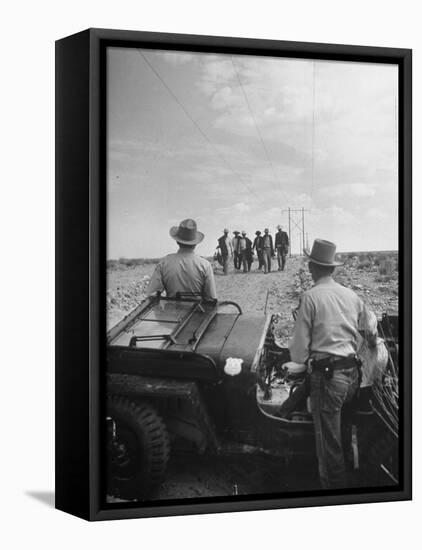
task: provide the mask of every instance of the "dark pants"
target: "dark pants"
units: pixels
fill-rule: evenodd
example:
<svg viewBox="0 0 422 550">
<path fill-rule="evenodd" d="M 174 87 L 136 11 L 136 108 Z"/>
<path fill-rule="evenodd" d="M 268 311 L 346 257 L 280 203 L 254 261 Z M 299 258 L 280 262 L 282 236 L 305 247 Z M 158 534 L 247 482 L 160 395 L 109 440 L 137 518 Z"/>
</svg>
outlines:
<svg viewBox="0 0 422 550">
<path fill-rule="evenodd" d="M 222 257 L 222 261 L 223 271 L 225 275 L 227 275 L 229 270 L 229 255 L 227 254 L 223 254 Z"/>
<path fill-rule="evenodd" d="M 348 369 L 334 370 L 332 378 L 327 379 L 323 373 L 314 371 L 310 375 L 310 398 L 315 431 L 316 449 L 318 460 L 320 480 L 323 488 L 343 488 L 348 486 L 345 463 L 345 453 L 349 450 L 343 448 L 343 439 L 342 434 L 351 433 L 351 416 L 342 414 L 343 406 L 351 401 L 355 395 L 359 385 L 359 372 L 357 366 Z"/>
<path fill-rule="evenodd" d="M 260 250 L 257 249 L 258 264 L 258 268 L 260 271 L 264 265 L 263 256 L 263 252 L 260 248 Z"/>
<path fill-rule="evenodd" d="M 243 267 L 243 271 L 245 272 L 249 271 L 250 268 L 250 266 L 248 270 L 248 254 L 247 250 L 242 250 L 240 253 L 241 263 Z"/>
<path fill-rule="evenodd" d="M 284 247 L 277 247 L 277 256 L 278 266 L 279 270 L 284 270 L 286 259 L 286 252 Z"/>
<path fill-rule="evenodd" d="M 241 258 L 239 253 L 238 252 L 234 252 L 234 257 L 233 255 L 234 261 L 234 266 L 236 270 L 240 269 L 241 263 Z"/>
</svg>

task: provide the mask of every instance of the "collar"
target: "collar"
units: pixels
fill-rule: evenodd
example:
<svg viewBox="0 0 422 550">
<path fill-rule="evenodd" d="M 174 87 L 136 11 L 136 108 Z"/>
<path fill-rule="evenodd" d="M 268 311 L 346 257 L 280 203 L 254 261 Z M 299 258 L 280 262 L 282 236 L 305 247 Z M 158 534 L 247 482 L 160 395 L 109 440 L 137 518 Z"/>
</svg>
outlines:
<svg viewBox="0 0 422 550">
<path fill-rule="evenodd" d="M 195 253 L 195 249 L 183 249 L 179 248 L 177 252 L 179 254 L 193 254 Z"/>
<path fill-rule="evenodd" d="M 315 281 L 315 286 L 325 284 L 335 284 L 335 282 L 332 276 L 328 275 L 328 276 L 321 277 L 316 283 Z"/>
</svg>

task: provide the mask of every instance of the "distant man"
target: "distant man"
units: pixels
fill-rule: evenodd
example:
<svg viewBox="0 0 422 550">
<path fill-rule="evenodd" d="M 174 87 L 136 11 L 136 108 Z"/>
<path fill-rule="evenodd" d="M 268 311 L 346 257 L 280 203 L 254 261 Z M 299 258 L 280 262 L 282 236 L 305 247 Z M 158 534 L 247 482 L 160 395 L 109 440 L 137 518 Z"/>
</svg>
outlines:
<svg viewBox="0 0 422 550">
<path fill-rule="evenodd" d="M 264 236 L 262 238 L 263 259 L 264 265 L 264 274 L 271 272 L 271 258 L 274 257 L 274 249 L 272 236 L 269 233 L 269 229 L 265 228 L 264 232 Z"/>
<path fill-rule="evenodd" d="M 239 231 L 235 231 L 233 232 L 234 236 L 232 239 L 233 256 L 234 260 L 234 267 L 237 271 L 238 270 L 240 269 L 241 261 L 239 251 L 239 247 L 240 233 Z"/>
<path fill-rule="evenodd" d="M 175 297 L 177 293 L 199 293 L 206 299 L 216 299 L 217 297 L 213 271 L 210 262 L 195 253 L 195 247 L 204 239 L 204 234 L 198 231 L 196 222 L 191 219 L 185 219 L 177 226 L 171 227 L 169 234 L 179 244 L 179 250 L 175 253 L 168 255 L 159 262 L 151 278 L 147 291 L 147 295 L 152 295 L 159 291 L 165 291 L 168 297 Z"/>
<path fill-rule="evenodd" d="M 283 271 L 285 266 L 286 258 L 289 248 L 289 238 L 286 232 L 282 231 L 282 228 L 279 224 L 277 227 L 278 230 L 275 236 L 275 248 L 277 253 L 278 269 L 279 271 Z"/>
<path fill-rule="evenodd" d="M 258 269 L 261 270 L 264 264 L 263 259 L 263 247 L 262 242 L 263 240 L 261 236 L 261 231 L 257 230 L 255 233 L 256 236 L 253 243 L 252 250 L 253 251 L 255 250 L 257 254 L 258 260 Z"/>
<path fill-rule="evenodd" d="M 218 239 L 218 246 L 220 250 L 222 258 L 223 271 L 226 276 L 228 274 L 229 264 L 229 256 L 233 257 L 233 248 L 231 239 L 229 237 L 229 230 L 225 228 L 223 232 L 223 236 Z"/>
<path fill-rule="evenodd" d="M 243 267 L 243 273 L 249 272 L 251 267 L 252 261 L 252 243 L 250 239 L 246 235 L 246 231 L 243 230 L 240 237 L 238 246 L 241 264 Z"/>
<path fill-rule="evenodd" d="M 310 381 L 310 399 L 315 431 L 316 450 L 318 459 L 320 480 L 323 488 L 343 488 L 347 486 L 345 462 L 345 452 L 349 449 L 343 449 L 342 434 L 350 433 L 350 427 L 346 426 L 342 414 L 343 405 L 352 400 L 358 389 L 360 380 L 359 365 L 357 358 L 359 327 L 368 327 L 364 335 L 369 345 L 376 346 L 376 325 L 368 323 L 370 312 L 356 293 L 334 281 L 332 275 L 335 267 L 342 264 L 335 261 L 336 244 L 320 239 L 315 239 L 311 253 L 304 251 L 309 260 L 309 270 L 315 283 L 314 287 L 304 293 L 301 300 L 295 324 L 294 334 L 289 346 L 292 361 L 308 365 Z"/>
</svg>

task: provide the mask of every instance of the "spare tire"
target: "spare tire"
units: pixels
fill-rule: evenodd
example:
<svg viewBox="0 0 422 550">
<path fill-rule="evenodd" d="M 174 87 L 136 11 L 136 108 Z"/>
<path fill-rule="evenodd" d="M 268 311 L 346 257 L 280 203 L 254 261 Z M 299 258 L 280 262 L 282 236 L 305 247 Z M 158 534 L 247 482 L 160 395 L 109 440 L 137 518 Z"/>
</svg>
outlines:
<svg viewBox="0 0 422 550">
<path fill-rule="evenodd" d="M 168 434 L 165 424 L 154 408 L 149 404 L 144 403 L 138 404 L 128 398 L 117 395 L 108 396 L 107 409 L 108 422 L 107 437 L 108 448 L 107 453 L 107 462 L 108 494 L 117 497 L 128 500 L 133 499 L 146 499 L 164 477 L 169 457 L 170 448 Z"/>
</svg>

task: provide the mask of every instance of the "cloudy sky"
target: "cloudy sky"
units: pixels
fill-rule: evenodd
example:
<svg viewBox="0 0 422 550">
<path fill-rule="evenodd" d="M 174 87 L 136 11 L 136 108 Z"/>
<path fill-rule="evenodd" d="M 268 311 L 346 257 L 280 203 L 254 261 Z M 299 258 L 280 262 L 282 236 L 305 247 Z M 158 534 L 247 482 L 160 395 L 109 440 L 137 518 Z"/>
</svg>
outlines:
<svg viewBox="0 0 422 550">
<path fill-rule="evenodd" d="M 108 257 L 159 257 L 176 249 L 168 234 L 169 228 L 185 218 L 194 218 L 206 237 L 197 250 L 202 255 L 212 255 L 223 228 L 244 230 L 253 238 L 255 230 L 268 227 L 272 233 L 278 223 L 287 228 L 287 208 L 306 208 L 305 226 L 310 245 L 316 236 L 336 242 L 339 251 L 396 250 L 398 245 L 397 106 L 398 97 L 397 67 L 393 65 L 334 62 L 261 57 L 221 55 L 118 48 L 109 48 L 108 53 L 108 147 L 107 187 L 108 201 Z M 300 252 L 300 233 L 292 231 L 292 252 Z"/>
</svg>

